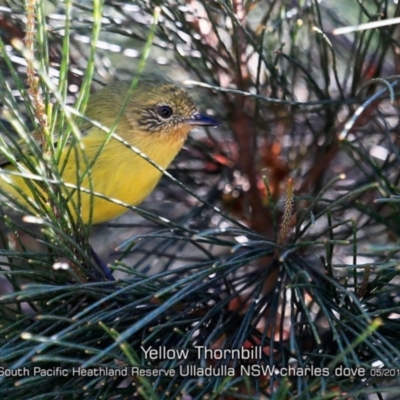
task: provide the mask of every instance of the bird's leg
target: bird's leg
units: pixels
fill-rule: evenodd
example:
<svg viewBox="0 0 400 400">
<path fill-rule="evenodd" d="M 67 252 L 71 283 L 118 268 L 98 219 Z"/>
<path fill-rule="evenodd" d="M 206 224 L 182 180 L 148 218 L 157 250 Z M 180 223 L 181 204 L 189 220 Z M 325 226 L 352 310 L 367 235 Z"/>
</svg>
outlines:
<svg viewBox="0 0 400 400">
<path fill-rule="evenodd" d="M 93 249 L 91 245 L 90 248 L 90 250 L 92 258 L 101 270 L 108 281 L 115 281 L 115 279 L 112 274 L 110 270 L 105 263 L 104 263 Z"/>
</svg>

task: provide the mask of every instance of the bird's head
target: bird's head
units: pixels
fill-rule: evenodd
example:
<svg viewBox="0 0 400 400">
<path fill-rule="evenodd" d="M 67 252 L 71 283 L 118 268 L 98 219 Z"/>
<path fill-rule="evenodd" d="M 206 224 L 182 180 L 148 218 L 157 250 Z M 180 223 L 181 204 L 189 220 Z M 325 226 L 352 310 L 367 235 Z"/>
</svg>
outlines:
<svg viewBox="0 0 400 400">
<path fill-rule="evenodd" d="M 217 126 L 218 124 L 215 120 L 198 112 L 189 94 L 183 89 L 169 82 L 156 79 L 141 79 L 132 92 L 120 122 L 117 131 L 121 130 L 120 134 L 124 136 L 121 128 L 123 124 L 129 124 L 129 130 L 145 136 L 154 134 L 172 136 L 184 140 L 192 128 L 196 126 Z M 114 121 L 110 118 L 116 116 L 115 108 L 120 108 L 129 90 L 130 82 L 120 81 L 108 85 L 93 95 L 88 104 L 87 113 L 89 117 L 103 122 L 103 124 L 111 126 Z M 106 115 L 104 110 L 111 110 L 115 111 Z M 102 106 L 98 107 L 101 102 Z"/>
<path fill-rule="evenodd" d="M 152 81 L 144 81 L 138 86 L 137 98 L 133 98 L 132 102 L 140 101 L 140 115 L 137 120 L 140 127 L 151 132 L 159 132 L 172 133 L 175 131 L 181 131 L 186 135 L 194 126 L 215 126 L 219 124 L 213 119 L 198 112 L 191 98 L 186 91 L 170 83 L 164 83 Z M 127 116 L 130 116 L 128 111 Z"/>
</svg>

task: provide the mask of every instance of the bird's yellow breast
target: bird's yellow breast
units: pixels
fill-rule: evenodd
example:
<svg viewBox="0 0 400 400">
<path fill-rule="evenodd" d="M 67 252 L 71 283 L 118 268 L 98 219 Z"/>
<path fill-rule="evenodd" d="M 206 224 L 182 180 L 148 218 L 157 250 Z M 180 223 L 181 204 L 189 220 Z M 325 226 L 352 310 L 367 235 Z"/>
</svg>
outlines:
<svg viewBox="0 0 400 400">
<path fill-rule="evenodd" d="M 127 208 L 109 200 L 101 198 L 98 194 L 131 205 L 138 205 L 148 196 L 163 175 L 159 170 L 145 159 L 117 140 L 112 138 L 100 154 L 90 169 L 90 173 L 83 180 L 81 187 L 88 189 L 92 187 L 94 194 L 91 199 L 90 195 L 81 193 L 81 217 L 86 224 L 92 212 L 92 223 L 96 224 L 116 217 L 125 212 Z M 182 146 L 184 137 L 173 140 L 169 135 L 158 134 L 150 135 L 146 133 L 140 137 L 140 143 L 131 139 L 130 144 L 136 147 L 162 168 L 167 168 Z M 83 145 L 87 159 L 92 161 L 104 140 L 101 136 L 95 133 L 89 135 L 83 139 Z M 62 175 L 64 182 L 76 183 L 76 169 L 73 162 L 68 162 Z M 81 170 L 82 174 L 86 168 L 82 166 Z M 72 197 L 76 202 L 77 194 Z M 157 141 L 157 146 L 152 142 Z M 81 159 L 79 164 L 83 164 Z"/>
</svg>

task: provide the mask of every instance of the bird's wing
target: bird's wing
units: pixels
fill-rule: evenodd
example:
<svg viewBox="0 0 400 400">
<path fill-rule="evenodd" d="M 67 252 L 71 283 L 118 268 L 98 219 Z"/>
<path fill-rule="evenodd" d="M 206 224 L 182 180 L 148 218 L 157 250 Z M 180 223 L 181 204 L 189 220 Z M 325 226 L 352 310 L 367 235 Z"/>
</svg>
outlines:
<svg viewBox="0 0 400 400">
<path fill-rule="evenodd" d="M 19 146 L 17 150 L 16 145 L 12 145 L 11 142 L 6 148 L 10 151 L 17 161 L 22 158 L 24 154 L 31 154 L 32 152 L 29 146 L 25 143 L 19 142 L 17 146 Z M 0 150 L 0 168 L 3 168 L 11 164 L 8 157 L 2 152 Z"/>
<path fill-rule="evenodd" d="M 11 140 L 8 140 L 9 144 L 8 148 L 13 155 L 17 161 L 28 155 L 28 156 L 33 154 L 31 147 L 27 143 L 20 141 L 16 141 L 14 145 L 12 144 Z M 93 126 L 90 122 L 86 121 L 82 121 L 82 122 L 79 126 L 82 137 L 88 134 L 88 133 Z M 0 168 L 8 167 L 11 163 L 5 154 L 0 151 Z M 36 142 L 40 149 L 41 145 L 39 141 Z M 56 147 L 57 145 L 58 137 L 54 142 Z"/>
</svg>

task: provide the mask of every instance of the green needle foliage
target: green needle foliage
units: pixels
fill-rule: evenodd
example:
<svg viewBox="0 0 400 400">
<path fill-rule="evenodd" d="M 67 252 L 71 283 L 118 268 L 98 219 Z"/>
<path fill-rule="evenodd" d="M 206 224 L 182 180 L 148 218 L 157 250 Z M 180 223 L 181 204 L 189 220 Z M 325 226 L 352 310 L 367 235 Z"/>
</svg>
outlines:
<svg viewBox="0 0 400 400">
<path fill-rule="evenodd" d="M 400 387 L 400 313 L 399 306 L 400 214 L 399 89 L 400 75 L 398 26 L 388 25 L 336 35 L 333 29 L 400 17 L 400 5 L 388 0 L 319 2 L 262 0 L 252 1 L 135 1 L 58 2 L 3 2 L 0 13 L 1 156 L 18 167 L 15 173 L 38 182 L 28 206 L 3 192 L 1 199 L 0 302 L 0 397 L 10 399 L 362 399 L 397 398 Z M 60 154 L 68 143 L 79 149 L 79 118 L 83 118 L 90 91 L 113 78 L 133 80 L 143 70 L 161 72 L 190 85 L 194 98 L 221 122 L 220 129 L 195 132 L 151 198 L 122 218 L 100 227 L 89 227 L 71 217 L 58 165 Z M 218 357 L 219 351 L 258 348 L 258 357 Z M 183 351 L 181 357 L 145 356 L 149 348 Z M 101 271 L 100 264 L 109 263 L 116 280 L 109 281 Z M 198 346 L 214 350 L 214 358 L 198 352 Z M 210 376 L 200 376 L 209 367 Z M 185 375 L 188 367 L 198 369 Z"/>
</svg>

